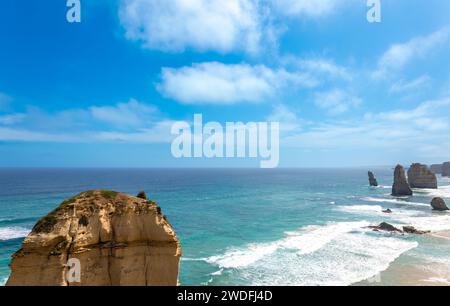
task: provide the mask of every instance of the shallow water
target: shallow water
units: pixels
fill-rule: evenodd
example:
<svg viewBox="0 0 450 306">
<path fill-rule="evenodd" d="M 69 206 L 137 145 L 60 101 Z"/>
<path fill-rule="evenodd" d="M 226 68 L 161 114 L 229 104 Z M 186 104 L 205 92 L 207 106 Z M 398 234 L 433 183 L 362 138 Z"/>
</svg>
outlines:
<svg viewBox="0 0 450 306">
<path fill-rule="evenodd" d="M 392 182 L 392 169 L 373 169 L 382 187 L 372 188 L 367 186 L 367 169 L 352 169 L 202 170 L 176 170 L 62 169 L 58 170 L 42 169 L 0 170 L 0 282 L 5 281 L 9 273 L 8 265 L 11 254 L 19 248 L 23 238 L 38 219 L 50 211 L 65 199 L 82 191 L 94 189 L 111 189 L 135 194 L 142 190 L 159 203 L 180 237 L 183 251 L 180 279 L 182 285 L 350 285 L 372 277 L 391 266 L 409 263 L 441 262 L 450 263 L 449 243 L 439 239 L 375 233 L 363 228 L 368 225 L 386 221 L 399 225 L 408 224 L 426 230 L 450 230 L 450 213 L 432 213 L 429 204 L 433 196 L 440 195 L 450 201 L 450 180 L 440 179 L 440 190 L 422 190 L 411 198 L 393 198 L 389 195 Z M 380 211 L 389 208 L 394 211 L 390 216 Z"/>
</svg>

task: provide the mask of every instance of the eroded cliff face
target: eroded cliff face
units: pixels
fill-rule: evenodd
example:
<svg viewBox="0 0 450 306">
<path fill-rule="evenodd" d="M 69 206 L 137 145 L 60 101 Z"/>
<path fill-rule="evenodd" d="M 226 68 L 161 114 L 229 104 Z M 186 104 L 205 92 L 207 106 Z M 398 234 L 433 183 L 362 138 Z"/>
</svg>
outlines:
<svg viewBox="0 0 450 306">
<path fill-rule="evenodd" d="M 419 163 L 416 163 L 411 165 L 408 171 L 408 182 L 411 188 L 420 188 L 437 189 L 438 187 L 437 178 L 434 172 L 430 170 L 427 166 Z"/>
<path fill-rule="evenodd" d="M 38 222 L 24 242 L 21 249 L 13 255 L 11 266 L 12 273 L 6 285 L 50 285 L 65 286 L 88 285 L 108 286 L 135 285 L 139 286 L 154 285 L 177 285 L 181 250 L 179 241 L 173 229 L 154 202 L 124 194 L 110 191 L 89 191 L 65 201 L 58 208 Z M 69 259 L 79 260 L 81 273 L 80 283 L 69 282 L 67 277 Z"/>
</svg>

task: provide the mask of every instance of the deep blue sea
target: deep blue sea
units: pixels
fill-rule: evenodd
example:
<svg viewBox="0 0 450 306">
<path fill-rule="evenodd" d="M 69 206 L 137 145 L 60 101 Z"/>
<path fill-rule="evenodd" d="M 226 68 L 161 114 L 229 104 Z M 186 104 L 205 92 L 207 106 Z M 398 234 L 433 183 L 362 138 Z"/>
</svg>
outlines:
<svg viewBox="0 0 450 306">
<path fill-rule="evenodd" d="M 450 230 L 450 213 L 432 213 L 429 204 L 433 196 L 443 196 L 450 202 L 450 180 L 440 178 L 440 190 L 420 190 L 412 198 L 394 198 L 390 196 L 393 170 L 388 167 L 373 169 L 381 186 L 377 188 L 368 188 L 367 169 L 278 169 L 274 170 L 210 169 L 0 169 L 0 283 L 4 283 L 8 277 L 10 256 L 20 247 L 22 241 L 37 220 L 49 212 L 65 199 L 86 190 L 107 189 L 135 194 L 142 189 L 160 205 L 174 227 L 181 241 L 183 254 L 181 264 L 180 281 L 181 285 L 351 285 L 373 277 L 394 265 L 414 264 L 421 267 L 450 262 L 450 245 L 448 241 L 425 236 L 399 235 L 372 232 L 364 227 L 386 221 L 399 225 L 413 225 L 420 229 L 437 231 Z M 393 214 L 389 215 L 380 212 L 387 208 L 393 209 Z M 436 280 L 444 282 L 448 280 L 444 276 Z M 385 278 L 384 283 L 389 284 L 393 281 Z"/>
</svg>

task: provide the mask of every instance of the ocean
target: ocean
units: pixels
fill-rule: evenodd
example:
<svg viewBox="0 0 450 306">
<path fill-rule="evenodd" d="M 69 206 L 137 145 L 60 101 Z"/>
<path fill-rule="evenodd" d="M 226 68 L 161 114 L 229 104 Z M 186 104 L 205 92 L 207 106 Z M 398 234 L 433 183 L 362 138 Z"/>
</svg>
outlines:
<svg viewBox="0 0 450 306">
<path fill-rule="evenodd" d="M 99 189 L 114 190 L 134 194 L 144 189 L 148 196 L 159 204 L 180 237 L 183 252 L 180 274 L 180 285 L 321 285 L 402 284 L 409 276 L 388 271 L 414 271 L 407 267 L 435 269 L 430 278 L 422 281 L 450 283 L 444 272 L 435 268 L 450 265 L 450 241 L 429 236 L 404 235 L 374 232 L 364 227 L 385 221 L 397 225 L 408 224 L 424 230 L 441 231 L 450 229 L 450 213 L 432 213 L 430 203 L 433 196 L 442 196 L 450 203 L 450 179 L 439 178 L 440 190 L 419 190 L 411 198 L 394 198 L 390 196 L 393 168 L 372 168 L 380 184 L 378 188 L 368 187 L 367 169 L 173 169 L 0 169 L 0 283 L 4 284 L 10 272 L 8 265 L 12 254 L 20 248 L 21 243 L 36 221 L 49 212 L 65 199 L 86 190 Z M 393 214 L 383 214 L 382 209 L 392 209 Z"/>
</svg>

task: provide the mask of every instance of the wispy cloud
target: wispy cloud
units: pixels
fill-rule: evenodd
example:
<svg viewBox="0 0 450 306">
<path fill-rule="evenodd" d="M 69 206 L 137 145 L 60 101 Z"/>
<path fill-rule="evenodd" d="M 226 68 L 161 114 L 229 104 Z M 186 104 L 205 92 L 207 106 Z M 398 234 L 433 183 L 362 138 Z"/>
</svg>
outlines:
<svg viewBox="0 0 450 306">
<path fill-rule="evenodd" d="M 309 125 L 301 131 L 283 138 L 283 145 L 305 149 L 318 150 L 337 150 L 348 148 L 363 150 L 383 150 L 385 155 L 397 150 L 404 152 L 416 152 L 423 153 L 425 157 L 431 149 L 440 145 L 449 147 L 450 143 L 448 138 L 449 124 L 450 97 L 438 100 L 427 101 L 411 109 L 402 109 L 374 114 L 367 114 L 362 118 L 349 121 L 345 120 L 319 123 Z M 446 152 L 440 149 L 439 152 L 434 152 L 434 156 L 446 156 Z"/>
<path fill-rule="evenodd" d="M 107 106 L 92 106 L 85 109 L 68 109 L 50 113 L 35 107 L 28 107 L 27 111 L 22 113 L 13 113 L 0 116 L 0 141 L 63 142 L 138 142 L 149 143 L 170 141 L 170 125 L 172 121 L 161 116 L 156 107 L 132 99 L 128 102 Z"/>
<path fill-rule="evenodd" d="M 390 92 L 396 93 L 400 93 L 402 92 L 415 90 L 423 87 L 427 85 L 431 80 L 431 79 L 428 75 L 424 75 L 415 79 L 406 81 L 404 80 L 399 81 L 393 84 L 390 89 Z"/>
<path fill-rule="evenodd" d="M 315 1 L 307 0 L 271 0 L 272 4 L 276 11 L 284 15 L 293 16 L 316 17 L 320 17 L 329 15 L 336 11 L 338 7 L 339 7 L 350 2 L 349 0 L 313 0 Z"/>
<path fill-rule="evenodd" d="M 373 74 L 373 78 L 382 78 L 387 76 L 391 73 L 397 72 L 403 68 L 408 64 L 419 58 L 424 58 L 430 53 L 434 51 L 436 47 L 445 43 L 450 39 L 450 27 L 445 27 L 427 36 L 416 37 L 405 43 L 394 44 L 385 52 L 379 60 L 377 69 Z"/>
<path fill-rule="evenodd" d="M 178 69 L 164 68 L 162 72 L 162 80 L 158 87 L 159 91 L 168 97 L 185 104 L 232 104 L 240 102 L 253 102 L 251 103 L 263 102 L 272 97 L 282 89 L 289 85 L 294 85 L 300 87 L 313 87 L 317 85 L 317 81 L 307 74 L 299 72 L 290 72 L 284 69 L 279 69 L 275 70 L 262 65 L 253 66 L 246 64 L 241 64 L 229 65 L 216 62 L 195 64 L 189 67 L 183 67 Z"/>
<path fill-rule="evenodd" d="M 334 89 L 329 91 L 316 93 L 315 96 L 315 104 L 320 108 L 325 110 L 328 114 L 333 115 L 339 115 L 347 112 L 350 110 L 360 106 L 362 102 L 360 98 L 351 94 L 340 89 Z"/>
</svg>

